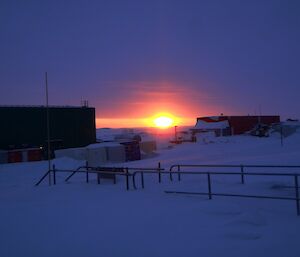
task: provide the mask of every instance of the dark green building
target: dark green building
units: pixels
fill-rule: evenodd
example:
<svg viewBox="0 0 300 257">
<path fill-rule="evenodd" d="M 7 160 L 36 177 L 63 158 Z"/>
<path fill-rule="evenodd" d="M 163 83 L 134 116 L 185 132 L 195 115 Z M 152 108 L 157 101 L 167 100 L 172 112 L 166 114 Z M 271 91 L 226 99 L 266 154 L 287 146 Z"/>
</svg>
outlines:
<svg viewBox="0 0 300 257">
<path fill-rule="evenodd" d="M 9 149 L 13 149 L 35 147 L 46 147 L 47 143 L 47 108 L 44 106 L 34 106 L 30 107 L 16 106 L 0 106 L 0 117 L 1 121 L 0 126 L 0 149 L 6 150 Z M 60 148 L 82 147 L 96 142 L 95 113 L 95 108 L 85 107 L 53 107 L 49 107 L 50 139 L 52 150 Z"/>
</svg>

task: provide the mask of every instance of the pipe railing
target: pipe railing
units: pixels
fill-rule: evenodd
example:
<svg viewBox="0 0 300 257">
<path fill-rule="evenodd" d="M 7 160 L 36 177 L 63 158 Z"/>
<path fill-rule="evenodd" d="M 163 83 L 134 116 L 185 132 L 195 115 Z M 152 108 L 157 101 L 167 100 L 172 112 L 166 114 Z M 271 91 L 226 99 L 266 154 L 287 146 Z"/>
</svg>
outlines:
<svg viewBox="0 0 300 257">
<path fill-rule="evenodd" d="M 194 175 L 206 175 L 207 179 L 207 192 L 195 192 L 173 191 L 165 191 L 165 193 L 183 194 L 206 195 L 212 200 L 212 196 L 222 196 L 233 197 L 254 198 L 267 199 L 288 200 L 292 200 L 296 202 L 297 215 L 300 215 L 299 196 L 299 187 L 298 178 L 300 174 L 296 173 L 261 173 L 255 172 L 257 173 L 243 172 L 208 172 L 186 171 L 173 171 L 173 174 L 181 175 L 185 174 Z M 212 176 L 216 176 L 219 175 L 236 175 L 259 176 L 282 176 L 295 178 L 294 179 L 295 197 L 275 196 L 258 195 L 236 194 L 220 193 L 216 193 L 212 192 Z M 137 174 L 140 174 L 141 188 L 145 188 L 144 178 L 144 174 L 154 174 L 154 172 L 148 171 L 136 171 L 132 174 L 133 186 L 137 190 L 136 178 L 135 178 Z M 161 174 L 168 174 L 171 172 L 161 172 Z"/>
<path fill-rule="evenodd" d="M 48 177 L 50 186 L 52 183 L 52 178 L 53 176 L 53 185 L 57 184 L 56 183 L 56 173 L 71 173 L 65 180 L 66 183 L 72 176 L 78 173 L 86 173 L 86 183 L 89 183 L 89 174 L 92 173 L 97 175 L 97 181 L 99 185 L 101 180 L 101 175 L 105 175 L 114 180 L 114 184 L 116 184 L 116 176 L 125 176 L 126 188 L 128 190 L 130 189 L 129 178 L 133 174 L 129 171 L 133 171 L 141 170 L 146 172 L 149 171 L 155 171 L 155 174 L 158 174 L 159 183 L 161 183 L 161 171 L 165 171 L 161 167 L 159 162 L 157 168 L 140 168 L 118 167 L 108 167 L 104 166 L 100 167 L 81 166 L 74 170 L 66 169 L 57 169 L 54 164 L 51 169 L 47 171 L 35 185 L 36 186 L 40 185 L 43 180 Z"/>
<path fill-rule="evenodd" d="M 79 167 L 76 171 L 76 173 L 85 173 L 86 175 L 86 182 L 89 183 L 89 173 L 97 174 L 97 181 L 99 185 L 100 183 L 100 175 L 103 174 L 114 176 L 125 176 L 126 178 L 125 182 L 126 184 L 126 189 L 129 190 L 129 179 L 130 173 L 129 173 L 127 168 L 124 168 L 124 172 L 106 171 L 102 170 L 98 170 L 91 167 L 87 167 L 89 168 L 86 170 L 80 170 Z M 59 173 L 69 173 L 73 174 L 75 170 L 61 169 L 56 169 L 54 164 L 52 168 L 52 169 L 47 171 L 42 177 L 34 186 L 38 186 L 46 177 L 49 177 L 49 185 L 51 185 L 51 175 L 52 173 L 53 181 L 53 185 L 56 185 L 56 174 Z M 114 177 L 114 183 L 116 182 Z"/>
<path fill-rule="evenodd" d="M 237 168 L 240 170 L 241 182 L 243 185 L 245 182 L 245 169 L 248 168 L 288 168 L 295 169 L 295 168 L 300 170 L 300 166 L 298 165 L 242 165 L 244 164 L 236 165 L 224 165 L 206 164 L 202 164 L 200 165 L 196 164 L 192 165 L 188 164 L 175 164 L 177 165 L 172 165 L 169 169 L 170 173 L 169 174 L 171 182 L 173 180 L 173 176 L 171 175 L 175 172 L 173 171 L 177 166 L 177 172 L 179 172 L 184 168 Z M 181 173 L 178 173 L 178 181 L 182 180 L 181 179 Z"/>
<path fill-rule="evenodd" d="M 64 180 L 67 181 L 76 173 L 86 173 L 86 182 L 89 183 L 89 173 L 97 174 L 97 180 L 100 185 L 100 175 L 110 175 L 114 177 L 114 183 L 116 183 L 116 176 L 125 176 L 126 191 L 130 189 L 129 177 L 132 177 L 132 184 L 134 189 L 137 189 L 137 185 L 136 178 L 137 174 L 140 174 L 140 179 L 141 187 L 145 188 L 144 175 L 147 174 L 151 174 L 158 175 L 158 183 L 161 183 L 163 174 L 169 175 L 170 182 L 173 180 L 172 174 L 178 174 L 178 180 L 181 180 L 181 176 L 184 174 L 197 175 L 206 175 L 207 179 L 207 192 L 191 192 L 169 191 L 165 191 L 166 193 L 185 194 L 207 195 L 211 200 L 213 196 L 241 197 L 248 198 L 275 199 L 280 200 L 292 200 L 296 202 L 297 215 L 300 215 L 299 198 L 299 185 L 298 178 L 300 174 L 296 173 L 285 173 L 255 172 L 245 172 L 243 168 L 300 168 L 300 166 L 282 165 L 190 165 L 186 164 L 182 165 L 172 165 L 168 171 L 164 170 L 159 163 L 157 168 L 145 168 L 101 167 L 97 167 L 83 166 L 79 167 L 75 170 L 61 169 L 56 169 L 55 165 L 52 166 L 52 169 L 47 171 L 35 185 L 38 186 L 45 178 L 49 177 L 49 185 L 51 185 L 51 173 L 53 176 L 53 184 L 56 185 L 56 173 L 72 173 Z M 295 197 L 268 196 L 262 195 L 231 194 L 223 193 L 216 193 L 212 192 L 212 176 L 217 176 L 220 175 L 237 175 L 241 176 L 241 183 L 244 184 L 244 176 L 278 176 L 293 177 L 294 179 Z M 196 168 L 240 168 L 240 172 L 234 172 L 190 171 L 182 171 L 181 168 L 187 168 L 185 167 Z M 177 171 L 173 170 L 177 167 Z"/>
</svg>

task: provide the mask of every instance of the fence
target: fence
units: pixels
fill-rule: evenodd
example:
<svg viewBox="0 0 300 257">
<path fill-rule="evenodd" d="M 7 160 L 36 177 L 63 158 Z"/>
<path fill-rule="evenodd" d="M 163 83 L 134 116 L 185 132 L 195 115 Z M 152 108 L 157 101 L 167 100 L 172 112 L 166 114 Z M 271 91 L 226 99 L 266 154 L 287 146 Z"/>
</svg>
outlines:
<svg viewBox="0 0 300 257">
<path fill-rule="evenodd" d="M 245 174 L 244 172 L 246 168 L 254 169 L 257 168 L 282 168 L 295 169 L 299 169 L 300 171 L 300 166 L 298 165 L 242 165 L 244 164 L 238 165 L 209 165 L 211 164 L 205 165 L 201 165 L 179 164 L 175 164 L 177 165 L 172 165 L 169 170 L 170 170 L 170 179 L 172 182 L 173 178 L 172 173 L 173 169 L 177 167 L 177 171 L 180 172 L 181 170 L 181 168 L 212 168 L 236 168 L 240 170 L 241 183 L 244 184 L 245 182 Z M 181 178 L 181 173 L 178 173 L 178 179 L 180 182 Z"/>
<path fill-rule="evenodd" d="M 284 168 L 291 169 L 300 168 L 300 166 L 276 165 L 186 165 L 172 165 L 168 171 L 164 170 L 159 163 L 157 168 L 146 168 L 100 167 L 95 167 L 83 166 L 79 167 L 75 170 L 66 170 L 56 169 L 54 164 L 51 170 L 48 170 L 43 176 L 35 185 L 38 186 L 44 179 L 49 178 L 49 185 L 56 184 L 56 174 L 60 172 L 63 173 L 72 173 L 64 180 L 67 181 L 77 173 L 86 173 L 86 183 L 89 183 L 89 174 L 93 173 L 97 174 L 97 181 L 100 185 L 100 175 L 114 175 L 114 183 L 116 183 L 116 176 L 125 176 L 125 184 L 126 190 L 130 189 L 129 177 L 132 177 L 132 184 L 134 189 L 138 189 L 136 176 L 139 174 L 141 187 L 145 189 L 145 181 L 144 174 L 152 174 L 158 177 L 158 183 L 162 183 L 162 175 L 164 174 L 168 175 L 170 181 L 173 181 L 173 174 L 177 175 L 179 182 L 183 174 L 207 176 L 207 192 L 195 192 L 173 191 L 165 191 L 165 193 L 202 195 L 207 195 L 210 200 L 214 196 L 236 197 L 249 198 L 272 199 L 277 200 L 291 200 L 296 202 L 297 215 L 300 215 L 299 196 L 299 185 L 298 178 L 300 175 L 299 173 L 285 173 L 257 172 L 245 172 L 246 167 L 254 169 L 261 168 Z M 277 177 L 279 176 L 293 178 L 293 180 L 295 191 L 294 193 L 295 197 L 276 196 L 258 195 L 237 194 L 221 193 L 214 193 L 212 189 L 212 177 L 219 176 L 222 175 L 235 175 L 240 176 L 242 184 L 245 184 L 245 176 L 270 176 Z M 195 171 L 182 171 L 182 168 L 238 168 L 240 172 L 229 172 Z M 173 170 L 177 167 L 177 171 Z"/>
<path fill-rule="evenodd" d="M 165 193 L 186 194 L 203 195 L 207 195 L 211 200 L 213 196 L 237 197 L 250 198 L 270 199 L 279 200 L 292 200 L 296 202 L 297 215 L 300 215 L 299 198 L 299 188 L 298 177 L 300 174 L 296 173 L 269 173 L 264 172 L 260 173 L 256 172 L 245 172 L 244 169 L 247 168 L 289 168 L 293 169 L 296 168 L 300 168 L 300 166 L 266 165 L 174 165 L 170 167 L 169 172 L 159 172 L 162 174 L 168 174 L 170 181 L 173 181 L 173 174 L 177 174 L 178 178 L 178 181 L 180 181 L 183 174 L 197 175 L 205 175 L 207 178 L 207 192 L 191 192 L 169 191 L 165 191 Z M 220 175 L 239 175 L 241 178 L 241 183 L 245 185 L 245 176 L 276 176 L 289 177 L 293 178 L 295 191 L 295 197 L 274 196 L 258 195 L 236 194 L 220 193 L 212 193 L 212 176 L 218 176 Z M 242 170 L 239 172 L 215 172 L 207 171 L 203 172 L 199 171 L 180 171 L 184 167 L 205 168 L 209 167 L 212 168 L 239 168 Z M 154 172 L 146 171 L 137 171 L 132 174 L 133 184 L 134 188 L 137 189 L 136 176 L 138 174 L 140 174 L 140 182 L 143 189 L 145 187 L 144 178 L 144 174 L 155 174 Z M 172 170 L 177 166 L 177 172 Z"/>
<path fill-rule="evenodd" d="M 158 176 L 159 184 L 161 181 L 161 176 L 160 171 L 165 170 L 161 168 L 161 166 L 159 162 L 157 168 L 145 168 L 111 167 L 99 167 L 81 166 L 74 170 L 62 169 L 57 169 L 54 164 L 51 169 L 46 172 L 35 185 L 36 186 L 40 185 L 47 177 L 50 185 L 56 185 L 56 173 L 72 173 L 65 178 L 65 182 L 69 181 L 71 177 L 78 173 L 85 173 L 86 177 L 86 183 L 89 183 L 89 174 L 97 174 L 97 181 L 100 185 L 100 179 L 101 175 L 104 176 L 108 176 L 113 179 L 114 185 L 116 182 L 116 176 L 121 176 L 125 177 L 126 191 L 130 189 L 129 177 L 133 174 L 129 171 L 152 171 L 159 175 Z"/>
</svg>

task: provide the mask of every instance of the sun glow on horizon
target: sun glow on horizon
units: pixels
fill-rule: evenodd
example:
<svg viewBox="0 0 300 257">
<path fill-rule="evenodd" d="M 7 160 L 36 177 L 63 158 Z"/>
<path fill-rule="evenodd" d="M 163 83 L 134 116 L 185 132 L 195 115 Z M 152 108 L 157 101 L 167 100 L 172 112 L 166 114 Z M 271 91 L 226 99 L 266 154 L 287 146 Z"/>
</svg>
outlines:
<svg viewBox="0 0 300 257">
<path fill-rule="evenodd" d="M 164 112 L 160 112 L 155 115 L 142 118 L 143 117 L 135 118 L 97 118 L 96 121 L 96 127 L 99 128 L 132 128 L 153 127 L 159 129 L 167 129 L 173 126 L 179 126 L 194 125 L 194 118 L 181 117 L 175 116 L 169 113 Z M 167 121 L 169 118 L 172 122 L 168 125 L 158 126 L 159 124 L 164 123 L 165 121 L 169 122 L 171 121 Z M 160 117 L 164 117 L 168 119 L 159 119 Z M 155 123 L 155 122 L 158 118 L 158 125 Z"/>
<path fill-rule="evenodd" d="M 167 128 L 173 125 L 174 121 L 172 118 L 165 116 L 160 116 L 156 118 L 153 121 L 156 127 L 161 128 Z"/>
<path fill-rule="evenodd" d="M 155 115 L 151 117 L 147 118 L 147 125 L 150 127 L 155 127 L 161 129 L 166 129 L 179 124 L 181 120 L 177 117 L 167 112 L 160 112 Z"/>
</svg>

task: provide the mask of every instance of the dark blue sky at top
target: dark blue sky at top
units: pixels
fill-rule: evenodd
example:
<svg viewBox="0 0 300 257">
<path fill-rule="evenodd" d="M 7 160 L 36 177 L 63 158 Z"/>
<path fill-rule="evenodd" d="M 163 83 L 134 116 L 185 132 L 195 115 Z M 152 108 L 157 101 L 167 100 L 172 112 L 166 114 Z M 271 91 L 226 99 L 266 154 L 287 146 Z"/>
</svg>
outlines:
<svg viewBox="0 0 300 257">
<path fill-rule="evenodd" d="M 285 118 L 289 117 L 300 118 L 299 60 L 300 56 L 300 1 L 294 0 L 205 0 L 147 0 L 37 1 L 28 1 L 1 0 L 0 5 L 0 104 L 44 104 L 44 72 L 48 71 L 50 103 L 58 105 L 79 105 L 82 99 L 88 99 L 91 105 L 97 107 L 97 118 L 134 118 L 150 115 L 155 105 L 176 115 L 195 117 L 200 115 L 227 114 L 252 114 L 261 112 L 267 114 L 280 114 Z"/>
</svg>

